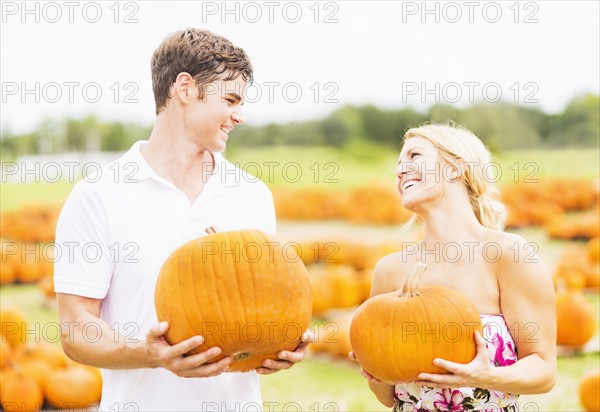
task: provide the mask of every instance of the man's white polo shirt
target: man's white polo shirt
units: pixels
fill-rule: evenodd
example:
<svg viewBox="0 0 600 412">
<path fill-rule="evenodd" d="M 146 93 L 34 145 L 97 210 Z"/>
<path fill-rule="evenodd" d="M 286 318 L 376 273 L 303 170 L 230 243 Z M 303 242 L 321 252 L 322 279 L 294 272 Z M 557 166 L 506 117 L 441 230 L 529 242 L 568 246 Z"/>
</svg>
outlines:
<svg viewBox="0 0 600 412">
<path fill-rule="evenodd" d="M 215 152 L 215 168 L 198 199 L 191 205 L 185 195 L 168 181 L 154 173 L 141 154 L 140 147 L 146 142 L 140 141 L 118 160 L 102 168 L 97 175 L 78 182 L 68 197 L 58 221 L 56 234 L 55 291 L 103 300 L 101 317 L 116 331 L 132 340 L 143 340 L 150 327 L 157 323 L 154 301 L 155 282 L 162 264 L 175 249 L 190 240 L 205 235 L 205 227 L 214 226 L 220 231 L 254 228 L 275 234 L 275 215 L 271 193 L 264 183 L 241 170 Z M 165 369 L 103 370 L 104 383 L 101 410 L 174 411 L 260 410 L 261 404 L 258 376 L 255 372 L 243 373 L 226 373 L 210 378 L 180 378 Z M 97 340 L 98 328 L 87 324 L 83 335 L 91 342 Z"/>
</svg>

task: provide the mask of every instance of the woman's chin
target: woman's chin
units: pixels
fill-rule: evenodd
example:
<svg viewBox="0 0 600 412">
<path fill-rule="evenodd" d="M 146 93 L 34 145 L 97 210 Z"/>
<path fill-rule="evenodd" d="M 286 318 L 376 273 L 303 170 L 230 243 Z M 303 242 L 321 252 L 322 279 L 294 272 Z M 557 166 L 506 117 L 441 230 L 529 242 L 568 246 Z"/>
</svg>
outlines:
<svg viewBox="0 0 600 412">
<path fill-rule="evenodd" d="M 410 199 L 403 198 L 402 201 L 402 206 L 406 209 L 412 212 L 416 213 L 415 207 L 417 204 L 413 201 Z"/>
</svg>

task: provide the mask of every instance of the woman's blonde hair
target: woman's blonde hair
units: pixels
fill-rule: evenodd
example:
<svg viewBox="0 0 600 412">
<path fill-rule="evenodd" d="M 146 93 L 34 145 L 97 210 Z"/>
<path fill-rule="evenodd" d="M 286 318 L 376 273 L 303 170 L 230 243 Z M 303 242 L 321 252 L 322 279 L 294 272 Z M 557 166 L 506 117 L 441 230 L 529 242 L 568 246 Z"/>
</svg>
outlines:
<svg viewBox="0 0 600 412">
<path fill-rule="evenodd" d="M 495 167 L 490 167 L 492 162 L 490 153 L 481 140 L 470 131 L 463 127 L 452 125 L 427 124 L 416 128 L 409 129 L 404 136 L 404 141 L 417 136 L 428 140 L 435 146 L 443 162 L 447 165 L 456 165 L 462 168 L 463 172 L 461 178 L 466 185 L 471 205 L 478 220 L 485 227 L 501 230 L 505 227 L 507 213 L 505 206 L 502 202 L 499 190 L 495 187 L 489 174 L 490 170 L 495 171 Z"/>
</svg>

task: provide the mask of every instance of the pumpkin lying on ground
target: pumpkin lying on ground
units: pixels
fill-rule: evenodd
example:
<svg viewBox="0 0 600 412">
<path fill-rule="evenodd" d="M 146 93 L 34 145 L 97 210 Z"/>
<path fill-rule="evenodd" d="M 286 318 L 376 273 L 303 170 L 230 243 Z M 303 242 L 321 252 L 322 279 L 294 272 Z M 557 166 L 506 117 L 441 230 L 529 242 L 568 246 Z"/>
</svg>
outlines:
<svg viewBox="0 0 600 412">
<path fill-rule="evenodd" d="M 37 382 L 34 378 L 25 375 L 18 371 L 13 370 L 2 378 L 2 387 L 0 390 L 1 404 L 5 411 L 38 411 L 42 408 L 44 397 L 42 390 Z"/>
<path fill-rule="evenodd" d="M 600 369 L 586 373 L 581 379 L 579 385 L 579 398 L 581 403 L 586 411 L 591 412 L 600 411 Z"/>
<path fill-rule="evenodd" d="M 55 368 L 50 376 L 45 381 L 43 387 L 48 403 L 59 409 L 79 409 L 88 410 L 90 406 L 95 404 L 100 400 L 102 392 L 102 378 L 98 369 L 88 366 L 74 363 L 70 363 L 69 365 L 63 368 Z"/>
<path fill-rule="evenodd" d="M 557 344 L 559 345 L 578 348 L 584 346 L 595 334 L 597 318 L 592 304 L 585 299 L 584 295 L 579 292 L 573 291 L 562 291 L 557 294 L 556 303 L 557 329 Z"/>
<path fill-rule="evenodd" d="M 2 306 L 0 306 L 0 323 L 2 334 L 2 339 L 10 343 L 11 348 L 15 348 L 24 343 L 27 337 L 25 331 L 28 330 L 28 323 L 27 316 L 21 308 L 9 302 L 2 302 Z"/>
<path fill-rule="evenodd" d="M 162 267 L 156 284 L 155 301 L 158 320 L 168 322 L 170 327 L 165 337 L 170 344 L 175 344 L 196 335 L 204 336 L 204 344 L 188 354 L 203 352 L 216 345 L 222 349 L 222 354 L 212 359 L 216 362 L 226 356 L 233 356 L 230 371 L 248 371 L 260 367 L 265 359 L 277 359 L 277 355 L 281 350 L 292 351 L 297 347 L 309 325 L 312 313 L 312 292 L 306 269 L 294 248 L 288 246 L 281 240 L 258 230 L 243 230 L 219 233 L 214 233 L 187 243 L 171 254 Z"/>
<path fill-rule="evenodd" d="M 418 373 L 449 373 L 445 370 L 432 364 L 436 357 L 459 363 L 468 363 L 476 356 L 476 345 L 474 339 L 474 331 L 483 332 L 478 310 L 456 290 L 441 286 L 418 286 L 422 274 L 426 266 L 420 262 L 415 271 L 407 277 L 401 290 L 372 297 L 361 305 L 356 312 L 351 325 L 350 334 L 352 349 L 358 362 L 367 373 L 384 382 L 393 383 L 418 380 Z"/>
</svg>

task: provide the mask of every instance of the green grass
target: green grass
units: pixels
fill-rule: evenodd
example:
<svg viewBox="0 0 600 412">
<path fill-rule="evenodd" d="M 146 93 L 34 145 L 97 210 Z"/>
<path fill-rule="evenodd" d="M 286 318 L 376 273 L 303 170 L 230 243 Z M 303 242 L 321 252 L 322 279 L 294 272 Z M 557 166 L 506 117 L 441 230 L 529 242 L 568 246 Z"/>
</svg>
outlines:
<svg viewBox="0 0 600 412">
<path fill-rule="evenodd" d="M 545 150 L 526 150 L 512 151 L 501 153 L 495 156 L 498 163 L 502 166 L 504 182 L 508 182 L 516 180 L 523 181 L 528 175 L 532 178 L 560 177 L 577 178 L 598 178 L 600 175 L 600 156 L 597 148 L 589 149 L 569 148 L 567 149 Z"/>
<path fill-rule="evenodd" d="M 0 187 L 0 210 L 2 212 L 18 208 L 24 204 L 31 203 L 60 203 L 64 202 L 73 186 L 73 183 L 60 181 L 55 183 L 29 183 L 25 184 L 15 183 L 3 183 Z"/>
<path fill-rule="evenodd" d="M 327 147 L 269 147 L 271 148 L 239 149 L 228 155 L 228 159 L 259 178 L 272 188 L 295 188 L 316 186 L 330 190 L 343 190 L 353 187 L 371 184 L 375 182 L 394 187 L 398 152 L 375 147 L 370 151 L 368 147 L 361 151 L 354 148 L 349 152 Z M 526 178 L 541 179 L 549 177 L 596 178 L 600 176 L 600 167 L 597 149 L 565 149 L 561 150 L 528 150 L 504 152 L 495 156 L 501 173 L 499 184 L 522 181 Z M 15 209 L 27 202 L 63 202 L 74 184 L 67 182 L 28 184 L 4 183 L 0 186 L 0 211 Z"/>
<path fill-rule="evenodd" d="M 600 365 L 600 354 L 596 353 L 590 354 L 580 354 L 568 357 L 559 357 L 557 366 L 558 372 L 556 385 L 548 394 L 538 395 L 524 395 L 520 397 L 520 401 L 523 411 L 584 411 L 582 405 L 580 405 L 578 397 L 578 388 L 581 377 L 590 371 L 596 368 Z"/>
<path fill-rule="evenodd" d="M 350 153 L 331 148 L 296 148 L 274 147 L 263 149 L 247 149 L 236 151 L 230 156 L 230 160 L 252 173 L 256 168 L 253 163 L 261 165 L 262 180 L 273 187 L 284 186 L 301 187 L 315 185 L 325 186 L 332 189 L 341 189 L 376 182 L 393 185 L 395 181 L 395 172 L 399 151 L 385 150 L 378 147 L 372 152 L 359 153 L 355 150 Z M 499 171 L 499 184 L 527 181 L 551 177 L 596 178 L 600 175 L 599 155 L 597 149 L 564 149 L 562 150 L 532 150 L 510 151 L 496 154 L 495 158 Z M 296 183 L 293 163 L 299 164 L 303 175 Z M 269 174 L 268 162 L 279 163 L 273 168 L 274 173 Z M 327 181 L 328 177 L 338 180 L 335 184 Z M 282 173 L 286 164 L 288 174 Z"/>
</svg>

